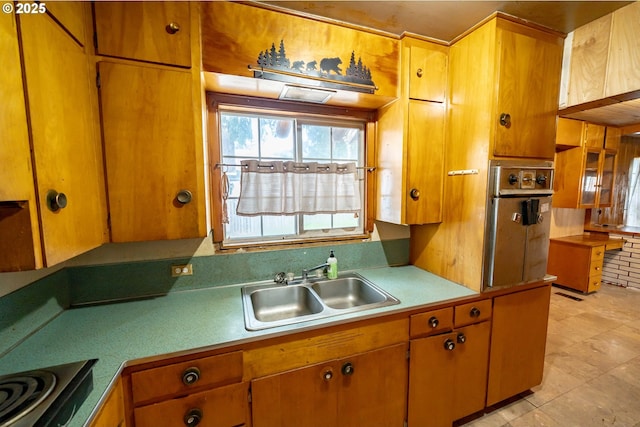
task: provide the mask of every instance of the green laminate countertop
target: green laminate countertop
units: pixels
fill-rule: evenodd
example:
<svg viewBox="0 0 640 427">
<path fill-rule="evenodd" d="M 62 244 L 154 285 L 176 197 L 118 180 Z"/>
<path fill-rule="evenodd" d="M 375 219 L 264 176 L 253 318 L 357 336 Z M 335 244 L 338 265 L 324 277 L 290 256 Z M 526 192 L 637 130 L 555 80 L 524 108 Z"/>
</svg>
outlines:
<svg viewBox="0 0 640 427">
<path fill-rule="evenodd" d="M 85 425 L 124 366 L 137 360 L 156 358 L 162 355 L 176 355 L 212 349 L 315 328 L 426 306 L 454 299 L 477 295 L 474 291 L 412 266 L 364 269 L 356 271 L 400 300 L 400 304 L 257 331 L 245 330 L 240 284 L 171 293 L 153 298 L 69 309 L 65 311 L 0 359 L 0 375 L 95 358 L 100 359 L 93 369 L 94 388 L 70 423 L 69 427 Z"/>
</svg>

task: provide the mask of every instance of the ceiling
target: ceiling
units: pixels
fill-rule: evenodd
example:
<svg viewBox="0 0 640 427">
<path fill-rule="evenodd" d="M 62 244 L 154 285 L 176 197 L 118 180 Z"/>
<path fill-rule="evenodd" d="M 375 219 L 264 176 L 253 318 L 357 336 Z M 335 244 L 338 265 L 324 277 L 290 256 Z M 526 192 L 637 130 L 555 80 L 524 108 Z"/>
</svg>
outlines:
<svg viewBox="0 0 640 427">
<path fill-rule="evenodd" d="M 607 14 L 631 2 L 627 1 L 419 1 L 327 1 L 262 1 L 273 5 L 306 13 L 375 29 L 398 35 L 409 32 L 449 42 L 494 12 L 501 11 L 565 33 L 571 32 L 576 28 Z"/>
</svg>

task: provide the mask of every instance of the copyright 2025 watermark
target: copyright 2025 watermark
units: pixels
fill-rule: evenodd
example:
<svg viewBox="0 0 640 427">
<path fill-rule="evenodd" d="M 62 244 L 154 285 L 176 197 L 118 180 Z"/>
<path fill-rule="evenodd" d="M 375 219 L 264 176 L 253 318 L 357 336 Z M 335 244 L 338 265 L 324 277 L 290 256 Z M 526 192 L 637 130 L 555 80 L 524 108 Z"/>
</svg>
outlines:
<svg viewBox="0 0 640 427">
<path fill-rule="evenodd" d="M 6 15 L 15 11 L 16 14 L 39 14 L 46 13 L 46 4 L 42 2 L 20 2 L 14 3 L 10 2 L 6 2 L 2 4 L 2 10 Z"/>
</svg>

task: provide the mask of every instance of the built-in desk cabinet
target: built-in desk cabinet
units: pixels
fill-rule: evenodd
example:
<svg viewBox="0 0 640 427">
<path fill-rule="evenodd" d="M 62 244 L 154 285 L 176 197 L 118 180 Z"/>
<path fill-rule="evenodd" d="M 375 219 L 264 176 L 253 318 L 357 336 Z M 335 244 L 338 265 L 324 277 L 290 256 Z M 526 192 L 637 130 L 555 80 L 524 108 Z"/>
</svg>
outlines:
<svg viewBox="0 0 640 427">
<path fill-rule="evenodd" d="M 610 239 L 606 237 L 600 237 L 596 234 L 592 235 L 586 235 L 569 236 L 550 239 L 547 273 L 557 276 L 555 283 L 585 293 L 597 292 L 601 287 L 604 255 L 606 250 L 621 249 L 624 243 L 623 239 Z"/>
</svg>

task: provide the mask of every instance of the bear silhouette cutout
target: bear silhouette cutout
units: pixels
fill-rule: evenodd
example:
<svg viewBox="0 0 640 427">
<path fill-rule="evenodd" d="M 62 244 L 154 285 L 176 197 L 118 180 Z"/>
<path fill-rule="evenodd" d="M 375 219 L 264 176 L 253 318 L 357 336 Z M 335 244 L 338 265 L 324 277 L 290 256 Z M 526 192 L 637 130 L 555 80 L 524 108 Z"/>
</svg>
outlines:
<svg viewBox="0 0 640 427">
<path fill-rule="evenodd" d="M 335 74 L 340 75 L 342 74 L 342 70 L 338 66 L 343 63 L 340 58 L 336 57 L 332 58 L 326 58 L 322 59 L 320 63 L 320 67 L 321 71 L 328 73 L 326 74 L 331 74 L 331 71 L 335 72 Z"/>
</svg>

